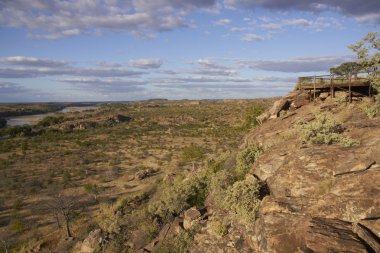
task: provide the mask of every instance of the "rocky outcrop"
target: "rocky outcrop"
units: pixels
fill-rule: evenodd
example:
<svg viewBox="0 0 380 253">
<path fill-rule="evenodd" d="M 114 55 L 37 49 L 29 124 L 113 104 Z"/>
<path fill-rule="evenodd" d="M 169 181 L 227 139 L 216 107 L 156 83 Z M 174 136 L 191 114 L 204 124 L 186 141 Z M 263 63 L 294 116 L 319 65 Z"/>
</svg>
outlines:
<svg viewBox="0 0 380 253">
<path fill-rule="evenodd" d="M 380 177 L 380 118 L 369 120 L 356 104 L 346 107 L 307 104 L 298 110 L 290 118 L 282 117 L 270 120 L 253 131 L 246 139 L 246 144 L 255 143 L 264 147 L 265 152 L 254 164 L 251 173 L 267 184 L 270 194 L 264 198 L 260 206 L 257 219 L 254 225 L 254 230 L 250 235 L 252 243 L 252 249 L 261 252 L 306 252 L 380 252 L 380 188 L 378 184 Z M 313 122 L 310 112 L 323 111 L 325 107 L 337 118 L 344 118 L 343 128 L 350 136 L 360 141 L 360 145 L 347 148 L 336 144 L 332 145 L 321 145 L 303 144 L 298 138 L 298 134 L 293 125 L 298 119 L 308 119 Z"/>
<path fill-rule="evenodd" d="M 307 92 L 301 91 L 297 92 L 290 92 L 287 96 L 283 97 L 275 102 L 271 108 L 263 113 L 257 117 L 257 120 L 262 123 L 267 120 L 269 119 L 273 119 L 277 118 L 281 116 L 281 112 L 286 111 L 290 109 L 293 110 L 301 107 L 306 105 L 310 103 L 310 96 Z"/>
<path fill-rule="evenodd" d="M 92 231 L 91 231 L 87 237 L 83 242 L 77 244 L 74 250 L 74 252 L 79 253 L 96 253 L 101 251 L 101 248 L 104 242 L 104 238 L 101 229 L 96 229 Z"/>
<path fill-rule="evenodd" d="M 357 104 L 342 106 L 320 94 L 324 99 L 320 98 L 313 103 L 305 102 L 310 98 L 300 93 L 295 93 L 281 99 L 269 110 L 264 115 L 267 121 L 259 126 L 246 136 L 243 147 L 253 144 L 261 146 L 265 151 L 254 163 L 250 172 L 267 186 L 267 195 L 262 199 L 256 220 L 253 224 L 243 225 L 232 220 L 230 215 L 217 210 L 211 213 L 209 220 L 219 220 L 229 225 L 228 234 L 222 237 L 217 237 L 205 229 L 196 235 L 192 252 L 227 252 L 298 253 L 367 252 L 380 252 L 380 177 L 380 118 L 369 119 Z M 326 145 L 308 144 L 301 141 L 301 132 L 294 126 L 298 121 L 311 122 L 316 120 L 316 114 L 326 112 L 332 114 L 346 135 L 359 141 L 359 145 L 347 147 L 338 144 Z M 208 206 L 209 212 L 213 208 Z"/>
</svg>

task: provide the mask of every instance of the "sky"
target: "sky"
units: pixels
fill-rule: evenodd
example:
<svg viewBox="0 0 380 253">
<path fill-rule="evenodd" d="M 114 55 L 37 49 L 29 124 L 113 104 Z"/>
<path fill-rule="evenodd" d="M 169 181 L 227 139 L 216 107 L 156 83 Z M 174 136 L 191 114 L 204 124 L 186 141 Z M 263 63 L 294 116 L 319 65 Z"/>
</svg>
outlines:
<svg viewBox="0 0 380 253">
<path fill-rule="evenodd" d="M 299 76 L 328 74 L 329 68 L 355 59 L 355 55 L 347 46 L 361 39 L 369 32 L 378 32 L 380 28 L 380 0 L 318 0 L 314 1 L 298 0 L 67 0 L 0 0 L 0 103 L 17 102 L 130 101 L 158 98 L 177 99 L 210 99 L 271 97 L 284 95 L 292 90 Z"/>
</svg>

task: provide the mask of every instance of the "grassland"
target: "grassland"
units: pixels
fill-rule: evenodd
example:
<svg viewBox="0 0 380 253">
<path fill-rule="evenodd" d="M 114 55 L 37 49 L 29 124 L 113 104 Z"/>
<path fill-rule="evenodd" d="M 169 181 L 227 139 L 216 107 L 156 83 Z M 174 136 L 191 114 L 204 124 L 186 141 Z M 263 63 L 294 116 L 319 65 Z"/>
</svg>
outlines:
<svg viewBox="0 0 380 253">
<path fill-rule="evenodd" d="M 67 250 L 75 244 L 61 239 L 65 237 L 64 229 L 60 228 L 64 221 L 52 207 L 55 196 L 62 194 L 71 198 L 75 204 L 70 221 L 71 231 L 75 238 L 83 238 L 90 230 L 99 225 L 100 211 L 106 205 L 113 205 L 130 196 L 146 196 L 143 202 L 152 196 L 163 180 L 170 180 L 187 175 L 224 154 L 237 149 L 245 133 L 255 125 L 255 116 L 273 101 L 255 100 L 202 101 L 150 101 L 103 105 L 94 110 L 57 114 L 54 119 L 25 129 L 19 127 L 4 129 L 0 133 L 0 237 L 2 245 L 0 252 L 14 252 L 25 251 L 40 247 L 47 249 L 59 248 Z M 117 115 L 124 115 L 133 119 L 122 122 L 109 121 Z M 89 126 L 80 129 L 69 127 L 78 122 L 93 122 Z"/>
</svg>

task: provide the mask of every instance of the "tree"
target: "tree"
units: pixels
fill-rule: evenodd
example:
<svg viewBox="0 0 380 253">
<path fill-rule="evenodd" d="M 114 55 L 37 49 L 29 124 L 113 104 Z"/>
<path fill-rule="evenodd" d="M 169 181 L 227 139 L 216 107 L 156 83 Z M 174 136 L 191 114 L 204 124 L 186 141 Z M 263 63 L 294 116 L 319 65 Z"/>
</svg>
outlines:
<svg viewBox="0 0 380 253">
<path fill-rule="evenodd" d="M 52 195 L 48 204 L 49 208 L 53 213 L 55 217 L 58 227 L 60 228 L 61 226 L 59 217 L 62 216 L 64 220 L 65 224 L 66 235 L 68 238 L 72 237 L 72 233 L 71 230 L 70 225 L 75 214 L 76 204 L 76 200 L 73 196 L 69 196 L 64 194 L 61 192 Z"/>
<path fill-rule="evenodd" d="M 349 79 L 349 75 L 351 75 L 352 74 L 355 67 L 356 62 L 346 62 L 334 68 L 330 68 L 330 73 L 335 75 L 344 77 L 348 79 Z"/>
<path fill-rule="evenodd" d="M 358 62 L 360 68 L 368 72 L 373 72 L 368 78 L 371 84 L 376 90 L 378 92 L 377 99 L 378 104 L 380 99 L 379 95 L 380 91 L 380 49 L 380 38 L 378 38 L 378 33 L 374 32 L 369 32 L 363 39 L 359 41 L 355 44 L 349 45 L 349 48 L 353 50 L 357 55 L 359 61 Z"/>
</svg>

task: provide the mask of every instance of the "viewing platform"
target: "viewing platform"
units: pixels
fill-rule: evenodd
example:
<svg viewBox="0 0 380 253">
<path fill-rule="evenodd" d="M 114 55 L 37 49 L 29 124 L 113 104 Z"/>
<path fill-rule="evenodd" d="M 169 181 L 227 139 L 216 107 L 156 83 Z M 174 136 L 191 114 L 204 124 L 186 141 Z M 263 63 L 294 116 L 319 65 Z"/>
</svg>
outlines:
<svg viewBox="0 0 380 253">
<path fill-rule="evenodd" d="M 350 101 L 352 96 L 367 96 L 372 97 L 374 90 L 367 76 L 374 75 L 371 71 L 370 73 L 360 73 L 350 74 L 343 76 L 335 76 L 331 74 L 329 75 L 309 76 L 299 77 L 295 89 L 296 91 L 305 90 L 309 92 L 312 97 L 316 98 L 318 93 L 325 92 L 329 92 L 330 97 L 335 97 L 335 91 L 344 91 L 348 93 Z"/>
</svg>

